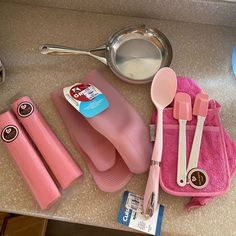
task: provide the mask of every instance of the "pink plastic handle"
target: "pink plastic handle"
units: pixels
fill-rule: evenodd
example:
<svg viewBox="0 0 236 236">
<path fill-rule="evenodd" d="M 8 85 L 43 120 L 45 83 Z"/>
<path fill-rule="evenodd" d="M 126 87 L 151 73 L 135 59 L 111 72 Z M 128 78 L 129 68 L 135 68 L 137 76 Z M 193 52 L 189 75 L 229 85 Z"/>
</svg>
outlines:
<svg viewBox="0 0 236 236">
<path fill-rule="evenodd" d="M 21 174 L 31 190 L 35 198 L 42 209 L 46 209 L 50 207 L 60 197 L 60 193 L 58 189 L 42 162 L 38 154 L 33 147 L 24 130 L 21 126 L 17 121 L 15 117 L 12 113 L 8 111 L 0 115 L 0 126 L 1 138 L 15 162 Z"/>
<path fill-rule="evenodd" d="M 158 109 L 157 117 L 158 117 L 157 121 L 156 132 L 156 140 L 158 140 L 158 142 L 155 142 L 154 145 L 152 156 L 152 158 L 151 159 L 158 162 L 161 162 L 162 158 L 163 142 L 163 109 L 159 108 L 161 109 Z"/>
<path fill-rule="evenodd" d="M 151 165 L 149 172 L 148 179 L 144 196 L 143 210 L 144 214 L 151 216 L 153 215 L 156 209 L 157 205 L 158 198 L 159 192 L 159 179 L 160 171 L 160 167 L 157 163 L 157 165 Z M 152 198 L 152 204 L 149 203 L 150 200 L 150 203 Z M 152 213 L 150 215 L 150 211 L 151 209 Z M 153 200 L 152 197 L 152 193 L 153 195 Z"/>
<path fill-rule="evenodd" d="M 82 175 L 82 172 L 62 143 L 60 142 L 43 117 L 37 109 L 29 97 L 22 97 L 14 102 L 12 105 L 13 110 L 30 136 L 45 160 L 50 169 L 60 185 L 62 189 L 66 189 L 68 187 L 78 178 Z"/>
</svg>

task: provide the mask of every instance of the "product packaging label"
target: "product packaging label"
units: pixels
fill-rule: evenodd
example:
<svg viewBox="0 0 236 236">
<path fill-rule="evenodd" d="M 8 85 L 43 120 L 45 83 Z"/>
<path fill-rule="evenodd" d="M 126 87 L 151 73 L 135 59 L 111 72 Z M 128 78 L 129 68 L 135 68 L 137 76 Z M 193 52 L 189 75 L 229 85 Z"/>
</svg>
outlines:
<svg viewBox="0 0 236 236">
<path fill-rule="evenodd" d="M 142 213 L 143 201 L 143 197 L 140 196 L 135 194 L 128 191 L 125 191 L 122 199 L 121 204 L 118 215 L 118 221 L 119 223 L 136 230 L 152 235 L 160 236 L 161 232 L 161 228 L 164 210 L 164 206 L 162 205 L 158 205 L 156 210 L 153 216 L 151 217 L 144 216 Z"/>
<path fill-rule="evenodd" d="M 87 84 L 77 83 L 69 87 L 64 88 L 63 91 L 65 97 L 70 104 L 78 111 L 84 116 L 87 118 L 91 118 L 98 115 L 109 107 L 109 103 L 107 99 L 102 92 L 93 85 L 89 84 Z"/>
</svg>

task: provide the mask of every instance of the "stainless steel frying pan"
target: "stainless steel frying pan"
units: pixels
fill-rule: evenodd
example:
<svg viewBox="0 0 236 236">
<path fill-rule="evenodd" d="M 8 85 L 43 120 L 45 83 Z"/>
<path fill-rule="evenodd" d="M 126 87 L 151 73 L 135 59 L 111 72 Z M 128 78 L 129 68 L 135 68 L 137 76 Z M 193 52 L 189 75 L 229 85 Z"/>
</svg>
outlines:
<svg viewBox="0 0 236 236">
<path fill-rule="evenodd" d="M 139 84 L 147 83 L 151 81 L 158 70 L 162 67 L 170 65 L 172 58 L 172 49 L 169 41 L 164 34 L 156 29 L 149 28 L 144 25 L 134 26 L 121 29 L 112 35 L 108 40 L 107 44 L 93 49 L 84 50 L 62 46 L 46 44 L 41 46 L 40 49 L 42 54 L 51 55 L 69 55 L 74 54 L 88 55 L 96 59 L 109 66 L 110 68 L 118 77 L 127 82 Z M 94 53 L 102 50 L 105 50 L 105 58 Z"/>
</svg>

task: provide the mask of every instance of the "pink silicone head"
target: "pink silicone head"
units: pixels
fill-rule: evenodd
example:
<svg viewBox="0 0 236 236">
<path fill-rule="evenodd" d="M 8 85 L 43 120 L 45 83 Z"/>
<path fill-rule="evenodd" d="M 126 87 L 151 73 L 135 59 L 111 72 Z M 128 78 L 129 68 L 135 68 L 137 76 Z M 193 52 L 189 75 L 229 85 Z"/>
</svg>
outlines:
<svg viewBox="0 0 236 236">
<path fill-rule="evenodd" d="M 173 115 L 175 119 L 188 120 L 189 122 L 192 118 L 192 113 L 191 98 L 189 94 L 180 92 L 178 93 L 177 93 L 174 100 L 174 104 Z"/>
<path fill-rule="evenodd" d="M 177 78 L 175 73 L 172 69 L 167 67 L 163 67 L 158 71 L 154 77 L 151 87 L 151 98 L 156 107 L 162 109 L 169 105 L 172 101 L 173 100 L 176 93 L 177 85 Z"/>
<path fill-rule="evenodd" d="M 205 116 L 207 116 L 209 100 L 209 96 L 206 94 L 202 92 L 200 94 L 199 92 L 196 96 L 193 109 L 193 114 L 197 116 L 207 117 Z"/>
</svg>

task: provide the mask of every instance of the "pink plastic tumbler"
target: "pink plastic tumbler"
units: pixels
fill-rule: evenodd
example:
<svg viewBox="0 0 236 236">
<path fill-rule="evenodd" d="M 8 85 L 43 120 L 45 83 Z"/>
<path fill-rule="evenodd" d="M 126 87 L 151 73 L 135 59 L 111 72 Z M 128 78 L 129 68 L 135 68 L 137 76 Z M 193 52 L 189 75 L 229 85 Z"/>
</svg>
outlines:
<svg viewBox="0 0 236 236">
<path fill-rule="evenodd" d="M 82 175 L 82 172 L 62 143 L 58 139 L 55 134 L 50 128 L 46 121 L 37 109 L 29 97 L 21 97 L 12 104 L 12 108 L 15 113 L 27 132 L 30 136 L 48 165 L 53 174 L 56 178 L 62 189 L 66 189 L 68 187 L 78 178 Z"/>
<path fill-rule="evenodd" d="M 47 209 L 60 197 L 60 193 L 58 189 L 41 160 L 40 157 L 34 148 L 27 136 L 24 130 L 18 122 L 13 114 L 9 111 L 6 112 L 0 115 L 0 126 L 1 138 L 15 162 L 21 174 L 31 190 L 35 198 L 39 204 L 42 209 Z"/>
</svg>

